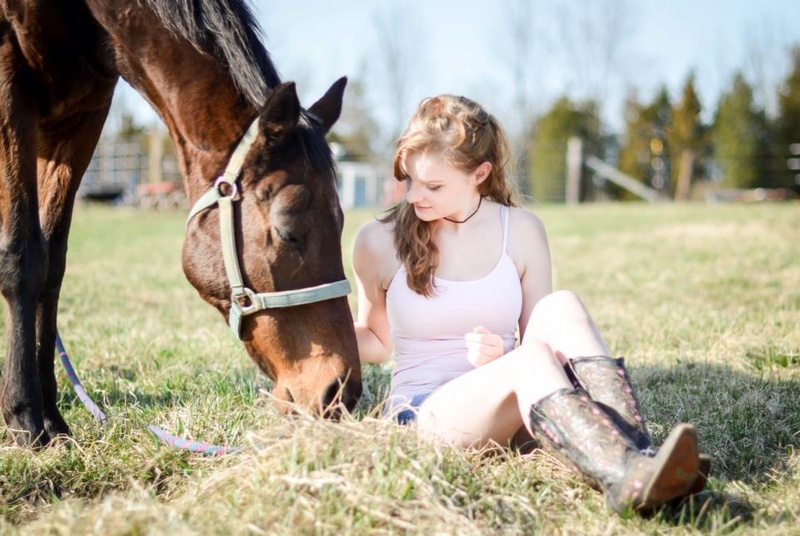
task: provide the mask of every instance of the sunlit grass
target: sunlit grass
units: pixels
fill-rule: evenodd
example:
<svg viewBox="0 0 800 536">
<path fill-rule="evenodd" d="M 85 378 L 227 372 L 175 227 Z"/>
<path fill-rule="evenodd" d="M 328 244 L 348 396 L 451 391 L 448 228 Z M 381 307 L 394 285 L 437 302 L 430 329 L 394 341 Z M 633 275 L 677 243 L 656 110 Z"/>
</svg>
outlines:
<svg viewBox="0 0 800 536">
<path fill-rule="evenodd" d="M 0 533 L 105 534 L 353 534 L 372 533 L 521 534 L 561 532 L 573 534 L 708 533 L 796 534 L 800 507 L 800 251 L 800 205 L 717 206 L 615 205 L 536 208 L 550 232 L 557 288 L 572 288 L 583 297 L 612 348 L 627 359 L 657 441 L 678 420 L 697 424 L 703 449 L 716 457 L 709 491 L 694 507 L 670 508 L 649 519 L 606 513 L 601 497 L 546 454 L 465 452 L 419 441 L 413 431 L 374 418 L 388 379 L 385 367 L 365 368 L 365 394 L 354 417 L 337 424 L 304 417 L 288 420 L 276 414 L 268 398 L 269 382 L 255 367 L 216 311 L 204 303 L 186 281 L 180 267 L 184 215 L 82 205 L 76 212 L 59 315 L 61 334 L 87 390 L 109 414 L 109 426 L 101 427 L 81 405 L 60 369 L 61 406 L 75 436 L 70 443 L 34 454 L 7 441 L 0 444 Z M 240 454 L 214 459 L 173 450 L 155 439 L 145 427 L 152 422 L 182 436 L 245 447 Z M 354 230 L 378 211 L 348 212 L 343 242 L 347 274 Z"/>
</svg>

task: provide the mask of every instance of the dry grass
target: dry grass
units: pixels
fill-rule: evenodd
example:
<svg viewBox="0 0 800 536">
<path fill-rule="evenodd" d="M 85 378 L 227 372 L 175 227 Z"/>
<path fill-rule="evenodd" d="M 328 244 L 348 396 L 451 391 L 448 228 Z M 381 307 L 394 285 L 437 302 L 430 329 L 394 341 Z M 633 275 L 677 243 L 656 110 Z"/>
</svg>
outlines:
<svg viewBox="0 0 800 536">
<path fill-rule="evenodd" d="M 601 497 L 546 454 L 522 455 L 516 452 L 466 452 L 419 441 L 413 431 L 374 418 L 388 379 L 384 367 L 366 369 L 366 392 L 355 416 L 338 425 L 305 417 L 286 420 L 274 413 L 267 397 L 268 381 L 259 375 L 215 311 L 202 303 L 179 272 L 183 214 L 148 214 L 129 210 L 81 207 L 76 214 L 60 314 L 62 335 L 88 391 L 109 411 L 110 426 L 99 427 L 66 387 L 60 403 L 75 433 L 72 443 L 36 453 L 0 443 L 0 534 L 396 534 L 519 534 L 542 533 L 587 534 L 797 534 L 800 506 L 800 249 L 797 244 L 799 205 L 733 206 L 729 207 L 604 205 L 575 208 L 543 207 L 538 210 L 550 231 L 558 288 L 572 288 L 582 295 L 612 347 L 627 358 L 657 440 L 678 420 L 697 423 L 703 448 L 717 458 L 709 491 L 694 504 L 665 509 L 651 519 L 606 513 Z M 157 442 L 144 427 L 153 422 L 187 436 L 246 447 L 241 453 L 216 460 L 176 451 Z M 348 253 L 354 229 L 373 214 L 348 213 L 345 246 Z"/>
</svg>

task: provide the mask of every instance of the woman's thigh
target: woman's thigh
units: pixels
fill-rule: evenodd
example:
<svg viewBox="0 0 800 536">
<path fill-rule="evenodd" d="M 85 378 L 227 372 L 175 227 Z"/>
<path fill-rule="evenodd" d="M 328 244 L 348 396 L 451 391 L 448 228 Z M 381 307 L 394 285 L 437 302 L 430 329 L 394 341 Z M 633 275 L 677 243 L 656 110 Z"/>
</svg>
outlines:
<svg viewBox="0 0 800 536">
<path fill-rule="evenodd" d="M 447 383 L 432 393 L 420 406 L 418 416 L 418 426 L 421 434 L 438 437 L 448 442 L 466 446 L 481 447 L 493 442 L 502 445 L 506 445 L 522 426 L 529 426 L 528 417 L 531 405 L 557 389 L 571 387 L 559 362 L 546 345 L 528 345 L 516 349 L 490 363 L 479 367 Z"/>
</svg>

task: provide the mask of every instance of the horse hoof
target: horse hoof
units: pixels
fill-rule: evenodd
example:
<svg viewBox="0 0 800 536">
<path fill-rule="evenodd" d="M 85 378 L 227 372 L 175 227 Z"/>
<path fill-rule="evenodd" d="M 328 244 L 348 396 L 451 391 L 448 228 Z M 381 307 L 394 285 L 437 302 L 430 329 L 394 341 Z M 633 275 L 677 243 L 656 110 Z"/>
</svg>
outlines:
<svg viewBox="0 0 800 536">
<path fill-rule="evenodd" d="M 69 427 L 60 414 L 58 414 L 53 416 L 44 418 L 44 426 L 45 430 L 52 440 L 59 436 L 71 436 L 71 432 Z"/>
<path fill-rule="evenodd" d="M 30 448 L 36 450 L 46 447 L 51 443 L 51 436 L 43 429 L 39 431 L 32 431 L 24 430 L 18 427 L 8 426 L 9 431 L 16 444 L 21 447 Z"/>
<path fill-rule="evenodd" d="M 17 417 L 10 418 L 6 417 L 7 428 L 16 444 L 21 447 L 27 447 L 37 449 L 47 446 L 51 440 L 50 434 L 46 431 L 42 425 L 33 422 L 33 419 L 28 419 Z"/>
</svg>

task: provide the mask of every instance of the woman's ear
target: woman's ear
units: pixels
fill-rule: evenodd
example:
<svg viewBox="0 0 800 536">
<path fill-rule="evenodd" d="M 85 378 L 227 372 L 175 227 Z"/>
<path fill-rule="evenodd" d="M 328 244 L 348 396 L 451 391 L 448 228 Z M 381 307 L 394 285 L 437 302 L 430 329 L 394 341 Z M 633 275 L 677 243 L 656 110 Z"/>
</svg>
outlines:
<svg viewBox="0 0 800 536">
<path fill-rule="evenodd" d="M 478 165 L 473 174 L 475 180 L 475 184 L 478 185 L 482 183 L 490 174 L 492 170 L 492 165 L 489 161 L 485 161 Z"/>
</svg>

